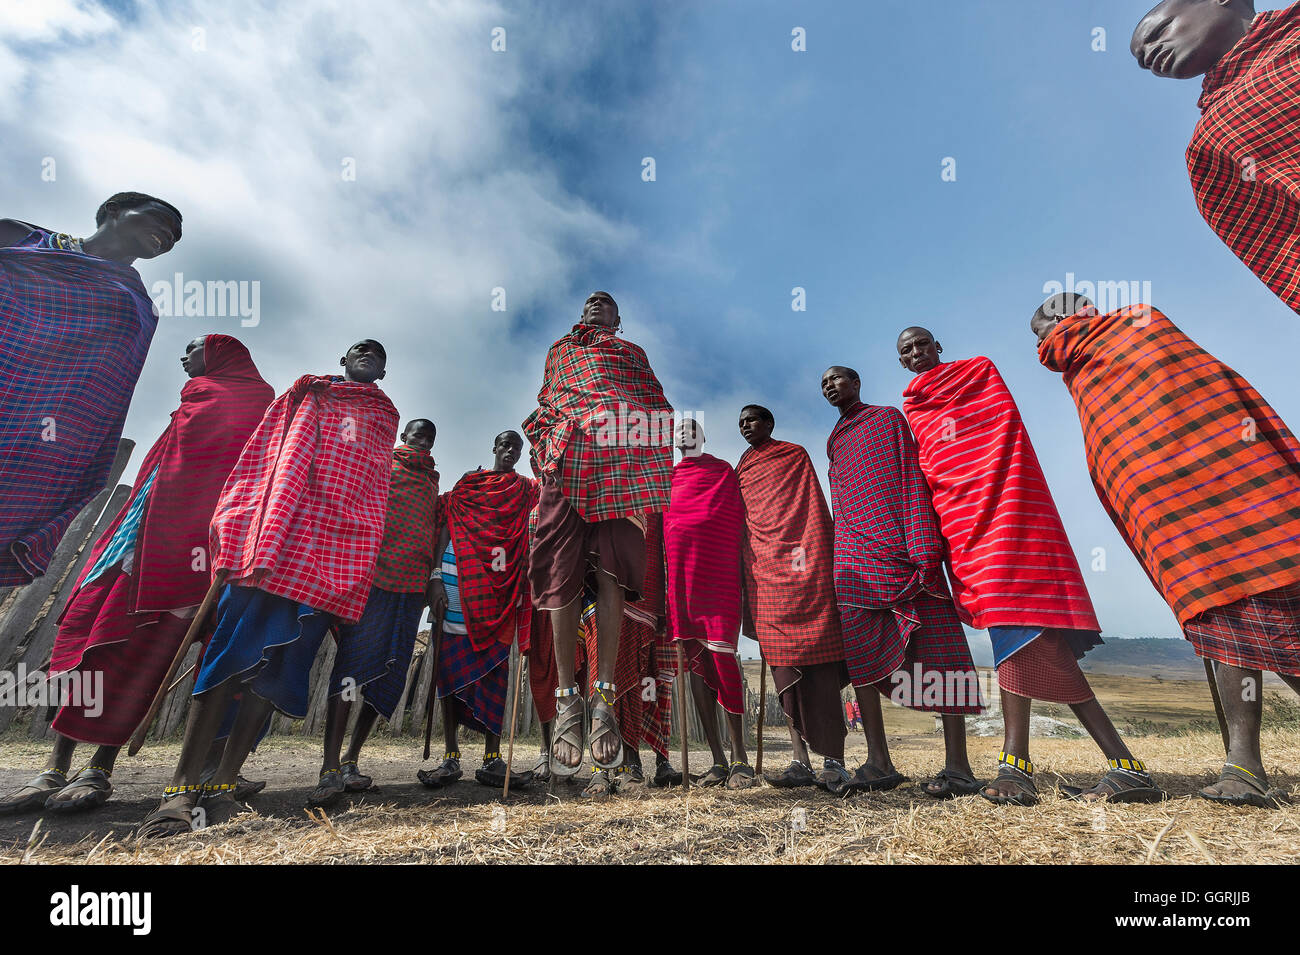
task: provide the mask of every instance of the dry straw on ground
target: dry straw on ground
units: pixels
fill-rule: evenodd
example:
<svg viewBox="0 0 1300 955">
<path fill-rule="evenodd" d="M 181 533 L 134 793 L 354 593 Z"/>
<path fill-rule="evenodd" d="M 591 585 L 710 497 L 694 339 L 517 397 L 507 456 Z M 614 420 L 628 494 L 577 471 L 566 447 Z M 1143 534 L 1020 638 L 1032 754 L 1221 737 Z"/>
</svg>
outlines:
<svg viewBox="0 0 1300 955">
<path fill-rule="evenodd" d="M 1042 804 L 1032 808 L 997 807 L 977 797 L 941 803 L 924 797 L 915 786 L 841 801 L 813 791 L 783 791 L 765 787 L 746 792 L 654 791 L 592 802 L 566 790 L 559 799 L 533 787 L 503 806 L 471 782 L 406 806 L 374 799 L 309 818 L 305 811 L 278 818 L 249 814 L 224 825 L 169 840 L 139 844 L 120 826 L 69 842 L 46 839 L 38 828 L 33 837 L 0 846 L 0 861 L 11 863 L 195 864 L 282 863 L 801 863 L 1294 863 L 1300 855 L 1300 805 L 1272 811 L 1223 808 L 1190 796 L 1214 776 L 1223 752 L 1217 735 L 1141 739 L 1133 747 L 1175 798 L 1161 805 L 1083 806 L 1047 794 Z M 1035 740 L 1041 789 L 1062 778 L 1085 784 L 1098 776 L 1098 755 L 1088 740 Z M 1300 742 L 1292 732 L 1267 731 L 1263 745 L 1272 779 L 1300 801 Z M 895 761 L 916 780 L 939 768 L 943 756 L 940 739 L 901 740 Z M 971 741 L 976 771 L 987 776 L 995 770 L 988 746 Z"/>
</svg>

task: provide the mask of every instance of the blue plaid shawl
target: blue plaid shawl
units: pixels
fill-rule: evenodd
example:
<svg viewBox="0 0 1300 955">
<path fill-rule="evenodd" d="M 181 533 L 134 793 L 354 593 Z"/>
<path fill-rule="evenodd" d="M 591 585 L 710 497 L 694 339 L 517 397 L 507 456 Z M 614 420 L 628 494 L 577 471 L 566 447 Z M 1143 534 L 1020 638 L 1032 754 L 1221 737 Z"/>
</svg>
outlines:
<svg viewBox="0 0 1300 955">
<path fill-rule="evenodd" d="M 128 407 L 157 324 L 157 315 L 137 272 L 129 266 L 82 253 L 49 248 L 46 233 L 37 229 L 15 246 L 0 248 L 0 585 L 23 585 L 45 572 L 54 551 L 75 515 L 104 487 L 116 452 Z"/>
</svg>

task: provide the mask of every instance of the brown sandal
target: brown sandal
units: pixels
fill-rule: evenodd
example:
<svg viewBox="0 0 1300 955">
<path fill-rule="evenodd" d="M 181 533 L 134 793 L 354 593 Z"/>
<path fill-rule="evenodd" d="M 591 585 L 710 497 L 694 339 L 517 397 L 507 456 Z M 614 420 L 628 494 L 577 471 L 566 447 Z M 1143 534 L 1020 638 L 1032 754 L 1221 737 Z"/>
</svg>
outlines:
<svg viewBox="0 0 1300 955">
<path fill-rule="evenodd" d="M 203 817 L 199 804 L 204 789 L 201 785 L 167 787 L 157 808 L 145 817 L 136 831 L 136 838 L 141 840 L 166 837 L 183 834 L 203 826 Z"/>
<path fill-rule="evenodd" d="M 51 795 L 66 787 L 68 782 L 65 774 L 55 768 L 44 771 L 24 785 L 0 798 L 0 814 L 19 813 L 44 807 Z M 24 794 L 25 789 L 31 791 Z"/>
</svg>

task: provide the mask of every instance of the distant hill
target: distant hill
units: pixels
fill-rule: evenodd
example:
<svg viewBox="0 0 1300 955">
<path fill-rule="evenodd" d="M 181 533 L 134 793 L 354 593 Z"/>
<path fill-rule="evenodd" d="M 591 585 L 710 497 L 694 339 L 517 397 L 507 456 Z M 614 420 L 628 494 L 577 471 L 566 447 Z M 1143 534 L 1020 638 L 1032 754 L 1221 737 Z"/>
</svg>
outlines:
<svg viewBox="0 0 1300 955">
<path fill-rule="evenodd" d="M 1104 644 L 1090 651 L 1080 664 L 1085 672 L 1107 673 L 1145 677 L 1182 678 L 1204 676 L 1203 663 L 1195 654 L 1189 641 L 1179 638 L 1108 638 Z M 992 666 L 992 656 L 987 637 L 982 633 L 969 640 L 976 666 Z"/>
<path fill-rule="evenodd" d="M 1086 672 L 1111 673 L 1140 676 L 1147 675 L 1204 677 L 1204 663 L 1195 653 L 1190 641 L 1180 638 L 1138 638 L 1134 639 L 1112 639 L 1091 651 L 1080 664 Z"/>
</svg>

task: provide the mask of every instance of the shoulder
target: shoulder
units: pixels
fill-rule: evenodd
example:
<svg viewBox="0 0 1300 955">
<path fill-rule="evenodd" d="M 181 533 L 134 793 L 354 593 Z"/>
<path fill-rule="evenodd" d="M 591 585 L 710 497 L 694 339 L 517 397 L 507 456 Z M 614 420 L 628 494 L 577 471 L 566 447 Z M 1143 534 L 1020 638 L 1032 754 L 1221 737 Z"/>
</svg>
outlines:
<svg viewBox="0 0 1300 955">
<path fill-rule="evenodd" d="M 36 226 L 18 219 L 4 218 L 0 220 L 0 246 L 10 246 L 20 241 L 32 232 L 40 229 Z"/>
</svg>

